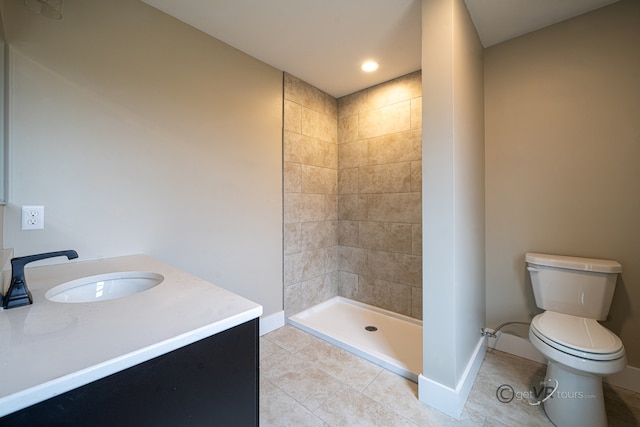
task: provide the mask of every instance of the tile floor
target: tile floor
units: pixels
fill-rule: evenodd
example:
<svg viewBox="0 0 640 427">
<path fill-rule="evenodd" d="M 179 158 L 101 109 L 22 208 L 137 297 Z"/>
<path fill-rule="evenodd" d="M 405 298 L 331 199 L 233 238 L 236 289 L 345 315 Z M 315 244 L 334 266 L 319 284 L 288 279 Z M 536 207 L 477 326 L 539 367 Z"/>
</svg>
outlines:
<svg viewBox="0 0 640 427">
<path fill-rule="evenodd" d="M 368 426 L 394 427 L 399 426 L 553 426 L 539 406 L 533 406 L 523 399 L 502 403 L 496 399 L 496 390 L 500 385 L 508 384 L 516 391 L 527 392 L 544 378 L 544 365 L 494 350 L 488 351 L 459 421 L 419 403 L 416 384 L 367 361 L 288 325 L 260 338 L 260 426 Z M 611 427 L 640 425 L 640 394 L 605 385 L 605 399 Z"/>
</svg>

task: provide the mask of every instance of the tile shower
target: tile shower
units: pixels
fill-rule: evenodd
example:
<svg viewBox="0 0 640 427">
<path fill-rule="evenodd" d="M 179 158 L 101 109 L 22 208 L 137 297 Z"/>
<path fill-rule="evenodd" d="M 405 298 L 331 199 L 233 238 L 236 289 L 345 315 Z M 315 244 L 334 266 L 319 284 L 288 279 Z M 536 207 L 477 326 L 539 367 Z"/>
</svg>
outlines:
<svg viewBox="0 0 640 427">
<path fill-rule="evenodd" d="M 418 71 L 385 83 L 337 99 L 286 73 L 284 78 L 284 306 L 287 317 L 336 296 L 341 296 L 418 319 L 422 317 L 421 145 L 422 129 L 421 73 Z"/>
</svg>

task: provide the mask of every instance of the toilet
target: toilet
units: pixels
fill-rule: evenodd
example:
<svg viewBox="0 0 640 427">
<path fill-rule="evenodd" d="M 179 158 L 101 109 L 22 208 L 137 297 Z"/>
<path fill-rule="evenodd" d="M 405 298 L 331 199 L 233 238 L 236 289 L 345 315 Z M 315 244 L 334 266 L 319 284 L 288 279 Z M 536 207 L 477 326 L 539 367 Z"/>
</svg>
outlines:
<svg viewBox="0 0 640 427">
<path fill-rule="evenodd" d="M 534 347 L 540 351 L 548 361 L 544 385 L 548 391 L 542 404 L 549 419 L 557 426 L 607 426 L 607 421 L 602 388 L 602 377 L 622 371 L 627 366 L 624 347 L 619 337 L 601 325 L 598 321 L 605 320 L 609 311 L 618 275 L 621 271 L 621 265 L 616 261 L 532 253 L 527 253 L 525 257 L 537 306 L 545 311 L 533 318 L 529 331 L 529 338 Z"/>
</svg>

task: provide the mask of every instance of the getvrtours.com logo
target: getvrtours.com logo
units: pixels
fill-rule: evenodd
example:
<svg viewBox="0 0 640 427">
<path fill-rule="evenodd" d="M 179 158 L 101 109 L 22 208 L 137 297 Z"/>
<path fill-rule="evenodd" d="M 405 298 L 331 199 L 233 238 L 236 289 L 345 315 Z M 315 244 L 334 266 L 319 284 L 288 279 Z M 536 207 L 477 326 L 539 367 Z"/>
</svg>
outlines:
<svg viewBox="0 0 640 427">
<path fill-rule="evenodd" d="M 539 405 L 551 398 L 569 399 L 594 398 L 594 395 L 584 393 L 580 391 L 558 391 L 559 382 L 554 379 L 546 379 L 537 385 L 533 385 L 529 391 L 516 391 L 510 384 L 503 384 L 498 387 L 496 391 L 496 396 L 499 401 L 503 403 L 509 403 L 515 400 L 526 400 L 529 405 Z"/>
</svg>

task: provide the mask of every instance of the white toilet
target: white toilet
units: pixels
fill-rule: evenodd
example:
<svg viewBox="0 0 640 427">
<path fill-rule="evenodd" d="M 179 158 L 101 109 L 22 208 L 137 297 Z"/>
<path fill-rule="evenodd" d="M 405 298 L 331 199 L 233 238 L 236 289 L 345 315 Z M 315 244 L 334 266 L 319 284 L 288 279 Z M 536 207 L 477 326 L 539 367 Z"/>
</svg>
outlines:
<svg viewBox="0 0 640 427">
<path fill-rule="evenodd" d="M 607 426 L 607 421 L 602 390 L 602 377 L 619 372 L 626 367 L 625 350 L 619 337 L 598 323 L 607 317 L 615 289 L 617 274 L 621 272 L 621 265 L 615 261 L 531 253 L 527 253 L 525 258 L 532 283 L 536 306 L 547 311 L 533 318 L 529 331 L 530 341 L 545 357 L 548 361 L 545 383 L 548 387 L 558 387 L 543 404 L 547 416 L 557 426 Z"/>
</svg>

